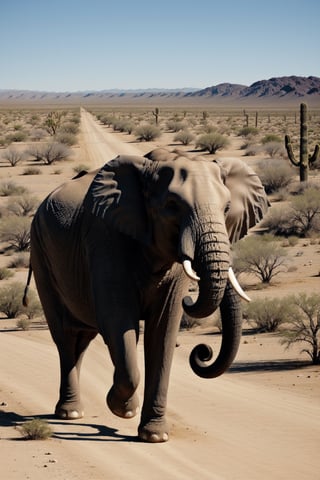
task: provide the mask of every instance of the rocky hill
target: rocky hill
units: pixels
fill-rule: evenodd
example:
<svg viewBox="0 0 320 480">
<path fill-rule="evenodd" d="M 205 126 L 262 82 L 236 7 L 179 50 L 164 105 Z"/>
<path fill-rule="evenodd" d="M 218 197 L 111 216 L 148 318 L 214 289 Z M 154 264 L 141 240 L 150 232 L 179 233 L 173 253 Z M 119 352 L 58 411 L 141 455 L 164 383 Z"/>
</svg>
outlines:
<svg viewBox="0 0 320 480">
<path fill-rule="evenodd" d="M 45 92 L 21 90 L 0 90 L 0 106 L 35 103 L 50 104 L 79 104 L 83 105 L 96 104 L 106 104 L 137 105 L 142 103 L 151 104 L 157 104 L 174 103 L 178 105 L 202 104 L 234 106 L 239 105 L 243 106 L 250 105 L 281 105 L 285 106 L 294 105 L 301 101 L 305 101 L 311 106 L 320 108 L 320 78 L 315 76 L 304 77 L 300 76 L 286 76 L 284 77 L 274 77 L 267 80 L 260 80 L 249 86 L 229 83 L 224 83 L 199 90 L 192 88 L 170 89 L 111 90 L 75 92 Z"/>
</svg>

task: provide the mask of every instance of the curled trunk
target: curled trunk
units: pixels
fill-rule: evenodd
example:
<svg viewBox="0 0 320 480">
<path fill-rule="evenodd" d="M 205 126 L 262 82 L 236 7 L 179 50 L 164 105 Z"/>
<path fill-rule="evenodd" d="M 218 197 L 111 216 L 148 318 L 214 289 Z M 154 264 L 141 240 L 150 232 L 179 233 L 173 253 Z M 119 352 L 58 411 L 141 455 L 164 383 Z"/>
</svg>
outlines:
<svg viewBox="0 0 320 480">
<path fill-rule="evenodd" d="M 220 307 L 222 327 L 222 341 L 219 353 L 213 363 L 208 363 L 212 360 L 213 354 L 212 348 L 208 345 L 202 344 L 197 345 L 192 351 L 190 355 L 190 364 L 193 371 L 199 376 L 203 378 L 214 378 L 219 376 L 227 370 L 234 360 L 238 350 L 241 338 L 242 326 L 242 315 L 241 311 L 240 298 L 235 292 L 228 281 Z"/>
<path fill-rule="evenodd" d="M 190 304 L 184 299 L 183 307 L 187 315 L 196 318 L 203 318 L 209 316 L 220 306 L 222 326 L 222 344 L 217 358 L 211 363 L 213 355 L 211 347 L 201 344 L 194 348 L 190 356 L 190 364 L 194 372 L 198 375 L 205 378 L 213 378 L 222 374 L 231 364 L 237 353 L 241 337 L 242 319 L 240 304 L 240 299 L 228 281 L 229 257 L 229 242 L 224 223 L 213 222 L 211 217 L 206 216 L 200 218 L 197 228 L 193 225 L 189 225 L 183 232 L 181 238 L 181 246 L 182 256 L 191 260 L 193 268 L 200 278 L 198 298 L 194 304 Z M 199 232 L 199 224 L 201 229 Z"/>
</svg>

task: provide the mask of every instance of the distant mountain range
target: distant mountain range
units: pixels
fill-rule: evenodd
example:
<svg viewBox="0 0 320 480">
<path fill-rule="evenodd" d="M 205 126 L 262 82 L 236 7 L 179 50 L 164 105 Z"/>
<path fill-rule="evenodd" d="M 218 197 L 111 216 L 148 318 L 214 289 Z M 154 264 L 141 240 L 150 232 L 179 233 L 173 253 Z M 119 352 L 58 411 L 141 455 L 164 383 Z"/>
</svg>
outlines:
<svg viewBox="0 0 320 480">
<path fill-rule="evenodd" d="M 287 76 L 283 77 L 274 77 L 267 80 L 260 80 L 248 86 L 238 84 L 224 83 L 202 89 L 189 88 L 173 89 L 149 89 L 127 90 L 116 89 L 96 91 L 60 92 L 51 92 L 20 90 L 0 90 L 0 105 L 27 104 L 35 103 L 50 104 L 79 104 L 83 105 L 96 104 L 108 104 L 137 105 L 143 103 L 162 104 L 175 102 L 177 104 L 205 104 L 225 106 L 256 104 L 266 105 L 273 104 L 292 105 L 303 100 L 311 105 L 320 107 L 320 78 L 315 76 L 304 77 L 300 76 Z"/>
</svg>

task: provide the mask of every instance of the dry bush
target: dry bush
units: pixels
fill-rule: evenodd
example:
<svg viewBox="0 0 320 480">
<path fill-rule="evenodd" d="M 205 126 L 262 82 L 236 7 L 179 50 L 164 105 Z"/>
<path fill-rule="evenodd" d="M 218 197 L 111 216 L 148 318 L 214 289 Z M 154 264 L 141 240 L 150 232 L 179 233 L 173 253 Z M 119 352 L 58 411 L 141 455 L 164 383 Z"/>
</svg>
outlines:
<svg viewBox="0 0 320 480">
<path fill-rule="evenodd" d="M 184 145 L 188 145 L 194 140 L 195 136 L 188 130 L 185 129 L 180 131 L 174 136 L 173 141 L 177 142 L 181 142 Z"/>
<path fill-rule="evenodd" d="M 25 157 L 25 153 L 16 149 L 13 147 L 9 147 L 6 151 L 2 153 L 2 157 L 3 159 L 8 161 L 12 167 L 16 166 L 19 163 L 23 161 Z"/>
<path fill-rule="evenodd" d="M 288 348 L 297 343 L 301 343 L 306 346 L 300 352 L 308 355 L 314 365 L 320 364 L 320 295 L 315 293 L 308 295 L 304 293 L 290 297 L 285 300 L 295 308 L 287 321 L 285 327 L 281 331 L 282 338 L 281 343 Z"/>
<path fill-rule="evenodd" d="M 267 235 L 263 236 L 250 236 L 243 239 L 236 244 L 233 252 L 234 256 L 233 261 L 233 265 L 235 272 L 240 273 L 246 272 L 247 273 L 252 274 L 260 279 L 262 283 L 270 283 L 275 276 L 287 269 L 287 253 L 283 247 L 278 243 L 272 235 Z"/>
<path fill-rule="evenodd" d="M 30 243 L 30 232 L 31 218 L 22 216 L 20 217 L 14 216 L 13 215 L 2 219 L 0 227 L 0 239 L 2 242 L 6 242 L 16 251 L 24 251 L 29 249 Z"/>
<path fill-rule="evenodd" d="M 34 419 L 27 421 L 23 423 L 18 427 L 17 427 L 23 437 L 28 440 L 44 440 L 49 438 L 52 436 L 53 432 L 47 421 L 38 418 L 34 418 Z"/>
<path fill-rule="evenodd" d="M 7 202 L 7 207 L 6 207 L 9 212 L 17 216 L 30 216 L 35 211 L 39 204 L 39 200 L 35 197 L 29 194 L 30 193 L 26 193 L 21 195 L 21 196 Z"/>
<path fill-rule="evenodd" d="M 229 139 L 218 133 L 210 133 L 199 136 L 196 141 L 196 148 L 200 148 L 202 150 L 207 151 L 211 154 L 213 154 L 217 152 L 217 151 L 227 147 L 230 143 Z"/>
<path fill-rule="evenodd" d="M 274 332 L 278 330 L 281 324 L 282 324 L 289 320 L 292 313 L 292 308 L 287 299 L 271 298 L 269 299 L 265 298 L 246 304 L 243 308 L 243 313 L 249 324 L 257 328 L 261 332 Z"/>
<path fill-rule="evenodd" d="M 159 128 L 154 125 L 148 124 L 144 124 L 137 127 L 134 133 L 138 141 L 152 141 L 161 136 L 161 132 L 160 128 Z"/>
<path fill-rule="evenodd" d="M 267 194 L 273 193 L 287 187 L 292 181 L 294 176 L 294 171 L 287 162 L 279 160 L 264 160 L 259 163 L 259 175 L 263 184 Z"/>
<path fill-rule="evenodd" d="M 3 181 L 0 185 L 0 196 L 8 196 L 21 195 L 27 192 L 27 190 L 25 187 L 18 185 L 12 181 Z"/>
<path fill-rule="evenodd" d="M 52 142 L 50 143 L 33 145 L 28 149 L 28 153 L 37 161 L 43 161 L 43 163 L 47 165 L 51 165 L 52 163 L 66 159 L 70 154 L 70 150 L 67 146 L 57 142 Z"/>
</svg>

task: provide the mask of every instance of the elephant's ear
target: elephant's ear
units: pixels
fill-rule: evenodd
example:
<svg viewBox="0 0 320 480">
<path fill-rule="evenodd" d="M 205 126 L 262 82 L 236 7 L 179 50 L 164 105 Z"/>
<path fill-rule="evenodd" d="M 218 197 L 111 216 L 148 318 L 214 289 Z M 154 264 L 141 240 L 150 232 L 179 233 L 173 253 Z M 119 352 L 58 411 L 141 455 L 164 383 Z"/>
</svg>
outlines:
<svg viewBox="0 0 320 480">
<path fill-rule="evenodd" d="M 267 211 L 269 204 L 264 188 L 258 176 L 246 163 L 239 159 L 220 159 L 215 161 L 220 167 L 223 181 L 231 193 L 231 206 L 226 218 L 226 225 L 230 240 L 233 244 L 247 234 L 248 230 L 257 224 L 263 217 Z"/>
<path fill-rule="evenodd" d="M 143 178 L 146 167 L 150 161 L 141 156 L 119 156 L 113 160 L 105 164 L 99 171 L 94 178 L 85 197 L 84 204 L 84 208 L 113 228 L 137 240 L 145 242 L 148 241 L 148 225 L 147 216 L 143 193 Z"/>
</svg>

